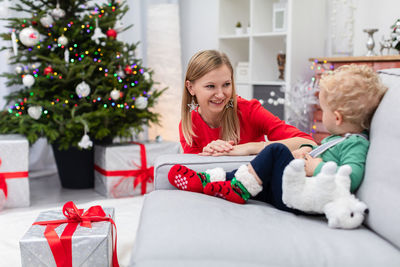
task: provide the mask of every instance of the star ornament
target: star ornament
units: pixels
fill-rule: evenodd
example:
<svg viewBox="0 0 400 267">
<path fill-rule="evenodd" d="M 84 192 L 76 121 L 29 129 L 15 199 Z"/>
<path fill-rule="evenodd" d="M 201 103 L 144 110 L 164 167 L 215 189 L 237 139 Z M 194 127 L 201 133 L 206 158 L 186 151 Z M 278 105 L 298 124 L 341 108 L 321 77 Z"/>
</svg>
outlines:
<svg viewBox="0 0 400 267">
<path fill-rule="evenodd" d="M 190 112 L 194 111 L 197 112 L 197 107 L 199 106 L 192 98 L 192 102 L 189 104 L 186 105 L 188 106 L 190 110 L 188 111 Z"/>
</svg>

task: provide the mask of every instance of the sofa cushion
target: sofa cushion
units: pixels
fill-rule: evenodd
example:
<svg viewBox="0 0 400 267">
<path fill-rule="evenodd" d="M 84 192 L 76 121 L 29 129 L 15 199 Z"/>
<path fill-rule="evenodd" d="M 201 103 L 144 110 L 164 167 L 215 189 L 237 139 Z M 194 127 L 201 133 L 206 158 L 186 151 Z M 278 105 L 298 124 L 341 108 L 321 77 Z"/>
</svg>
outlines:
<svg viewBox="0 0 400 267">
<path fill-rule="evenodd" d="M 382 71 L 380 75 L 383 81 L 389 88 L 382 101 L 375 113 L 372 122 L 370 132 L 370 146 L 366 162 L 366 167 L 364 180 L 357 194 L 358 197 L 368 205 L 370 212 L 365 222 L 367 226 L 400 248 L 400 214 L 399 210 L 400 192 L 400 109 L 399 101 L 400 97 L 400 69 Z"/>
<path fill-rule="evenodd" d="M 209 267 L 234 266 L 294 266 L 298 267 L 321 266 L 400 266 L 400 253 L 395 247 L 364 227 L 356 230 L 339 230 L 329 228 L 324 217 L 306 216 L 299 216 L 278 210 L 267 204 L 255 201 L 251 201 L 243 206 L 220 199 L 201 194 L 175 190 L 158 190 L 146 195 L 141 215 L 139 227 L 132 255 L 131 266 L 145 267 L 150 266 L 205 266 Z"/>
<path fill-rule="evenodd" d="M 254 158 L 254 156 L 224 156 L 220 157 L 204 156 L 200 156 L 196 154 L 175 154 L 171 155 L 161 155 L 156 159 L 155 164 L 155 190 L 166 189 L 176 189 L 169 182 L 167 178 L 169 171 L 173 165 L 178 164 L 184 165 L 196 171 L 205 171 L 206 169 L 210 169 L 223 166 L 225 171 L 230 171 L 238 168 L 241 164 L 246 164 Z"/>
</svg>

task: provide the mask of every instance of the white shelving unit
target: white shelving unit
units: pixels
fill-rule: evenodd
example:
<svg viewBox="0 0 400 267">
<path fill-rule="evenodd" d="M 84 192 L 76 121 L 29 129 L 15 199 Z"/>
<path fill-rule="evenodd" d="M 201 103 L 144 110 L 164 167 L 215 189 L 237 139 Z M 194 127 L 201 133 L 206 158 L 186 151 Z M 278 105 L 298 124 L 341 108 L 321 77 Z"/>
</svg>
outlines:
<svg viewBox="0 0 400 267">
<path fill-rule="evenodd" d="M 290 88 L 298 80 L 312 76 L 308 59 L 316 56 L 323 55 L 325 50 L 326 23 L 327 19 L 325 15 L 325 1 L 319 0 L 289 0 L 285 1 L 275 0 L 219 0 L 219 49 L 228 55 L 235 69 L 239 62 L 249 62 L 249 81 L 236 81 L 238 94 L 247 99 L 258 98 L 253 92 L 262 92 L 261 88 L 265 88 L 266 91 L 270 90 L 279 91 L 283 94 L 283 87 Z M 273 4 L 281 2 L 286 3 L 286 31 L 273 31 Z M 281 52 L 286 53 L 285 80 L 278 80 L 279 74 L 277 60 L 277 55 Z M 235 35 L 235 25 L 239 20 L 245 29 L 250 24 L 250 31 L 240 35 Z"/>
</svg>

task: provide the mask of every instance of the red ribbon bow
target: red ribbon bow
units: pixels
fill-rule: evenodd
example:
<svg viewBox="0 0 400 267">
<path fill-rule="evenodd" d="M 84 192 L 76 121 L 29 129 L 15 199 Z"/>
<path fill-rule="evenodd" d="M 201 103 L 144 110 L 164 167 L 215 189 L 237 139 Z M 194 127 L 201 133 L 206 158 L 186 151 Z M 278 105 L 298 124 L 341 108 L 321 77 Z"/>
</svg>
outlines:
<svg viewBox="0 0 400 267">
<path fill-rule="evenodd" d="M 96 165 L 95 166 L 95 170 L 105 176 L 124 176 L 113 186 L 112 193 L 116 198 L 116 192 L 119 185 L 126 179 L 130 177 L 135 177 L 133 184 L 133 189 L 135 189 L 140 183 L 141 187 L 141 194 L 145 194 L 147 190 L 147 183 L 152 183 L 154 180 L 154 166 L 147 167 L 147 159 L 145 145 L 140 143 L 134 142 L 130 143 L 136 144 L 140 146 L 141 164 L 140 166 L 136 165 L 139 169 L 135 170 L 108 171 L 107 171 Z"/>
<path fill-rule="evenodd" d="M 72 201 L 68 201 L 63 207 L 63 213 L 66 219 L 47 221 L 34 222 L 33 225 L 46 225 L 44 235 L 47 240 L 55 260 L 57 267 L 72 267 L 72 237 L 78 225 L 84 227 L 91 228 L 91 222 L 109 221 L 115 229 L 115 239 L 113 243 L 113 254 L 112 259 L 113 267 L 119 267 L 117 256 L 117 239 L 116 226 L 112 218 L 107 216 L 101 206 L 91 206 L 85 213 L 82 209 L 78 209 Z M 67 224 L 60 238 L 55 231 L 57 227 L 67 222 Z"/>
</svg>

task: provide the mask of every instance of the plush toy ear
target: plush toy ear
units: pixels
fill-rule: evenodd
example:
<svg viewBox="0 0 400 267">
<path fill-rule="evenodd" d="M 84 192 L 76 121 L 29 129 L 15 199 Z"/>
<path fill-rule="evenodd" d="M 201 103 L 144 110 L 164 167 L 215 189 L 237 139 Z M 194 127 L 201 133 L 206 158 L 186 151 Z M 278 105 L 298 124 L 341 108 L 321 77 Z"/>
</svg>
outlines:
<svg viewBox="0 0 400 267">
<path fill-rule="evenodd" d="M 339 224 L 339 222 L 338 218 L 328 218 L 328 226 L 331 228 L 338 228 Z"/>
</svg>

